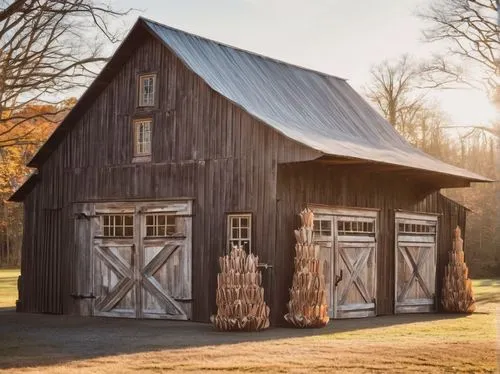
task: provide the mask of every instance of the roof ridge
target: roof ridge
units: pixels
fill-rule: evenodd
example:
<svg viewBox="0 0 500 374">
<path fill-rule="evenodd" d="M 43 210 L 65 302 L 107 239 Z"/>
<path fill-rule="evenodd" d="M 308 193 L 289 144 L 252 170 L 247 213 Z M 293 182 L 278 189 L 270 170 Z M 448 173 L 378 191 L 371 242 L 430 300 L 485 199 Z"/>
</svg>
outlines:
<svg viewBox="0 0 500 374">
<path fill-rule="evenodd" d="M 138 16 L 142 21 L 152 23 L 158 26 L 178 32 L 180 32 L 196 38 L 202 39 L 219 45 L 228 48 L 252 55 L 262 59 L 281 64 L 291 67 L 296 68 L 307 71 L 324 76 L 330 78 L 337 79 L 343 81 L 347 81 L 347 78 L 343 78 L 335 75 L 330 74 L 314 69 L 306 67 L 296 64 L 285 61 L 269 56 L 229 44 L 202 36 L 177 28 L 170 26 L 148 18 L 142 16 Z"/>
</svg>

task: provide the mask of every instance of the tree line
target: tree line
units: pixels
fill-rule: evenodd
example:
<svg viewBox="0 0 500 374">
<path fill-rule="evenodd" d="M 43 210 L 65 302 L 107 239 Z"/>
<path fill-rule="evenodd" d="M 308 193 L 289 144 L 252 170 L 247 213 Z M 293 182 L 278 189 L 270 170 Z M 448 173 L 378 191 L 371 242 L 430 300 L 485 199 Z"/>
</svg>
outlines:
<svg viewBox="0 0 500 374">
<path fill-rule="evenodd" d="M 498 0 L 438 0 L 430 2 L 419 14 L 429 25 L 423 32 L 424 40 L 433 43 L 442 43 L 444 52 L 419 61 L 405 54 L 395 61 L 383 61 L 372 68 L 370 81 L 365 90 L 366 96 L 403 137 L 415 146 L 439 159 L 496 180 L 500 180 L 500 123 L 498 118 L 491 123 L 473 123 L 466 126 L 452 126 L 438 104 L 429 99 L 431 93 L 437 90 L 464 87 L 481 89 L 488 93 L 491 101 L 500 112 L 500 31 L 498 23 Z M 475 183 L 470 188 L 448 189 L 441 191 L 447 196 L 469 208 L 466 232 L 466 256 L 473 277 L 500 276 L 500 183 Z"/>
</svg>

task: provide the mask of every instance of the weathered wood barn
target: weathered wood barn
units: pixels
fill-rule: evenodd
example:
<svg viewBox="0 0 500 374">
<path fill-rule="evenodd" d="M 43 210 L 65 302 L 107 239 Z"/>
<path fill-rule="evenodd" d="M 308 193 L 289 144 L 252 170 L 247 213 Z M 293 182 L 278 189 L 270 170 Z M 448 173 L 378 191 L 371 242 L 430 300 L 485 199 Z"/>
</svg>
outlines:
<svg viewBox="0 0 500 374">
<path fill-rule="evenodd" d="M 298 224 L 297 213 L 307 206 L 314 210 L 316 239 L 321 245 L 321 256 L 325 259 L 331 317 L 338 318 L 437 310 L 440 284 L 453 229 L 456 225 L 465 226 L 466 209 L 440 194 L 441 187 L 464 187 L 486 178 L 439 161 L 410 146 L 345 80 L 218 43 L 141 18 L 94 82 L 28 165 L 37 170 L 10 199 L 24 203 L 25 221 L 17 311 L 145 318 L 189 319 L 206 322 L 214 311 L 218 257 L 227 252 L 231 244 L 241 244 L 258 255 L 262 266 L 265 294 L 275 324 L 281 324 L 293 272 L 294 230 Z"/>
</svg>

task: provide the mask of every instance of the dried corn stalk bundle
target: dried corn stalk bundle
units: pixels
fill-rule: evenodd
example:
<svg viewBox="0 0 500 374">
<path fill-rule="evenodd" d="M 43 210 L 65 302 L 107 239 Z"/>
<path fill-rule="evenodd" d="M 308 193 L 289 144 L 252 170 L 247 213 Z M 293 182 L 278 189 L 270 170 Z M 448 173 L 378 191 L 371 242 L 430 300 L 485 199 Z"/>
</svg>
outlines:
<svg viewBox="0 0 500 374">
<path fill-rule="evenodd" d="M 258 261 L 258 257 L 251 254 L 247 255 L 243 248 L 234 246 L 230 254 L 219 258 L 219 263 L 221 271 L 217 277 L 216 303 L 218 308 L 217 313 L 211 317 L 211 321 L 219 330 L 226 331 L 240 330 L 251 331 L 258 331 L 269 327 L 269 308 L 264 301 L 264 290 L 261 286 L 262 278 L 261 272 L 257 270 Z"/>
<path fill-rule="evenodd" d="M 454 232 L 453 248 L 449 253 L 449 262 L 445 269 L 445 273 L 442 292 L 442 304 L 445 312 L 472 313 L 475 309 L 475 301 L 472 289 L 472 283 L 468 276 L 468 268 L 464 260 L 463 241 L 461 237 L 461 231 L 458 225 Z"/>
<path fill-rule="evenodd" d="M 299 230 L 295 230 L 296 243 L 295 272 L 293 278 L 292 288 L 290 290 L 290 300 L 288 304 L 288 312 L 285 316 L 285 320 L 297 327 L 324 327 L 329 321 L 326 299 L 325 280 L 323 272 L 323 262 L 318 259 L 319 255 L 319 246 L 314 244 L 313 239 L 313 225 L 314 215 L 311 210 L 305 209 L 300 214 L 302 226 Z"/>
</svg>

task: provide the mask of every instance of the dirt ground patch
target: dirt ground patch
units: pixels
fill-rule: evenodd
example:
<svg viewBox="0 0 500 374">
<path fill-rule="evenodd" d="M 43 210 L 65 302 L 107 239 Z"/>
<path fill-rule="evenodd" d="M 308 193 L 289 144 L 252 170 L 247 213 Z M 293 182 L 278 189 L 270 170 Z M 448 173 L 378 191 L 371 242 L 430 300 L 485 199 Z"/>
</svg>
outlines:
<svg viewBox="0 0 500 374">
<path fill-rule="evenodd" d="M 10 372 L 87 373 L 172 372 L 319 372 L 422 372 L 431 373 L 454 372 L 495 372 L 497 367 L 496 352 L 498 341 L 496 329 L 497 315 L 500 311 L 496 304 L 500 281 L 484 281 L 476 287 L 479 301 L 478 312 L 471 315 L 428 314 L 385 316 L 365 319 L 333 320 L 326 328 L 317 330 L 298 330 L 290 328 L 274 328 L 258 333 L 223 333 L 215 331 L 211 325 L 191 322 L 114 319 L 16 313 L 11 310 L 0 309 L 0 371 Z"/>
<path fill-rule="evenodd" d="M 10 372 L 40 372 L 63 373 L 69 371 L 110 373 L 123 372 L 205 371 L 286 372 L 327 372 L 334 370 L 345 372 L 494 372 L 496 367 L 494 313 L 466 316 L 442 315 L 415 315 L 379 317 L 360 320 L 333 321 L 327 328 L 319 330 L 302 330 L 275 328 L 259 333 L 223 333 L 215 331 L 210 325 L 190 322 L 144 321 L 63 316 L 19 314 L 6 311 L 0 313 L 0 368 Z"/>
</svg>

